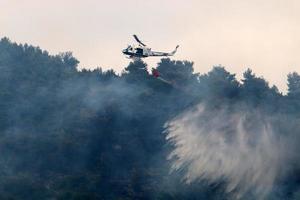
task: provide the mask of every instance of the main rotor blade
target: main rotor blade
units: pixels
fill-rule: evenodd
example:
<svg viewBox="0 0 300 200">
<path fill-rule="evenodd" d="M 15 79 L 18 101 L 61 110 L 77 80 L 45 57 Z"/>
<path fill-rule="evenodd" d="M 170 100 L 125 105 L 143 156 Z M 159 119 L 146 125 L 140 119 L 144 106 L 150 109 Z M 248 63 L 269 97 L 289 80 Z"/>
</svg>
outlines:
<svg viewBox="0 0 300 200">
<path fill-rule="evenodd" d="M 143 46 L 147 46 L 145 44 L 140 41 L 138 37 L 134 34 L 133 36 L 137 42 Z"/>
</svg>

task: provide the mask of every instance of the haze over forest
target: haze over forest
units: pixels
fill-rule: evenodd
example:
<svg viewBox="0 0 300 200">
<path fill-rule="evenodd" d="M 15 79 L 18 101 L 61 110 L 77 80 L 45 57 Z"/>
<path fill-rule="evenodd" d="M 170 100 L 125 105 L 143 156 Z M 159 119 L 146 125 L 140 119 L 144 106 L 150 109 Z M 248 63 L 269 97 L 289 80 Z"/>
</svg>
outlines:
<svg viewBox="0 0 300 200">
<path fill-rule="evenodd" d="M 100 68 L 92 70 L 78 70 L 78 60 L 69 52 L 51 55 L 46 51 L 28 44 L 17 44 L 4 37 L 0 42 L 0 131 L 0 199 L 40 200 L 45 199 L 159 199 L 163 200 L 182 199 L 196 200 L 241 199 L 286 199 L 295 200 L 300 198 L 300 173 L 299 142 L 300 132 L 300 75 L 296 72 L 292 72 L 286 77 L 288 92 L 284 95 L 249 68 L 244 72 L 242 81 L 237 81 L 236 76 L 221 66 L 214 67 L 207 73 L 195 73 L 192 61 L 161 59 L 156 67 L 165 81 L 154 77 L 145 62 L 138 60 L 125 65 L 123 73 L 117 74 L 112 69 L 105 71 Z"/>
</svg>

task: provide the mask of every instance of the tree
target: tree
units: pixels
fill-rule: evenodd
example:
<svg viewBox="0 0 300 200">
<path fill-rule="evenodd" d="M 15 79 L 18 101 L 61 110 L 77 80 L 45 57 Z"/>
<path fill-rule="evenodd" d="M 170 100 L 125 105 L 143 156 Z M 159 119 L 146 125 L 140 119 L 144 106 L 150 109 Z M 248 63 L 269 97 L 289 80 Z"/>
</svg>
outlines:
<svg viewBox="0 0 300 200">
<path fill-rule="evenodd" d="M 123 72 L 122 77 L 124 77 L 126 81 L 133 83 L 138 83 L 136 82 L 143 83 L 149 76 L 149 74 L 147 70 L 147 64 L 140 59 L 138 59 L 134 61 L 129 63 L 129 65 L 125 68 L 125 72 Z"/>
<path fill-rule="evenodd" d="M 242 83 L 243 83 L 241 87 L 242 89 L 241 94 L 241 98 L 245 101 L 251 105 L 256 106 L 260 104 L 262 104 L 265 108 L 269 107 L 270 103 L 271 102 L 275 104 L 276 104 L 280 97 L 280 95 L 276 86 L 271 87 L 270 89 L 268 82 L 263 79 L 262 77 L 258 77 L 253 73 L 251 69 L 247 69 L 244 73 L 243 75 L 244 79 L 242 79 Z"/>
<path fill-rule="evenodd" d="M 300 76 L 297 72 L 293 72 L 293 73 L 288 74 L 288 96 L 292 98 L 300 98 Z"/>
<path fill-rule="evenodd" d="M 175 83 L 178 85 L 183 85 L 187 86 L 189 83 L 193 83 L 197 82 L 197 78 L 198 74 L 194 74 L 193 63 L 194 62 L 184 61 L 179 61 L 171 60 L 168 58 L 163 58 L 158 64 L 157 69 L 162 77 L 167 80 Z"/>
<path fill-rule="evenodd" d="M 239 84 L 235 77 L 235 74 L 231 74 L 227 71 L 226 71 L 224 67 L 220 66 L 215 66 L 211 71 L 206 74 L 200 76 L 199 78 L 201 90 L 203 94 L 203 96 L 207 96 L 209 99 L 212 98 L 227 98 L 232 99 L 237 97 L 239 93 Z"/>
</svg>

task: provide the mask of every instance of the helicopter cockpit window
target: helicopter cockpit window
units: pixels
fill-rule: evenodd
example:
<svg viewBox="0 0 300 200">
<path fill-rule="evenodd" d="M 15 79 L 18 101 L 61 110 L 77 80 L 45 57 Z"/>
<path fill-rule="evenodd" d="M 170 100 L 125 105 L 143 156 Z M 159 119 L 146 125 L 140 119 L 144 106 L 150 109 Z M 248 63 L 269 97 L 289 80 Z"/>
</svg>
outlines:
<svg viewBox="0 0 300 200">
<path fill-rule="evenodd" d="M 143 49 L 139 48 L 137 48 L 136 51 L 137 54 L 142 55 L 143 53 Z"/>
</svg>

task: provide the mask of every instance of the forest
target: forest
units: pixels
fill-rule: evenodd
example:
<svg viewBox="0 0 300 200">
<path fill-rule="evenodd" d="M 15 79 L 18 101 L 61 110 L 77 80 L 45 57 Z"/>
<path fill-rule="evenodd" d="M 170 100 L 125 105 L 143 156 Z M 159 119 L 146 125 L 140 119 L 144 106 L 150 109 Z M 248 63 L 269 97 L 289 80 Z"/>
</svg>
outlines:
<svg viewBox="0 0 300 200">
<path fill-rule="evenodd" d="M 257 75 L 250 69 L 246 70 L 241 81 L 222 66 L 215 66 L 207 73 L 195 73 L 193 61 L 183 61 L 164 58 L 154 67 L 141 60 L 131 61 L 119 75 L 113 69 L 105 71 L 99 68 L 93 70 L 79 69 L 79 61 L 69 52 L 52 55 L 38 47 L 15 43 L 6 38 L 2 38 L 0 44 L 0 199 L 9 200 L 90 200 L 94 199 L 109 200 L 136 200 L 141 199 L 174 200 L 182 199 L 195 200 L 264 199 L 300 199 L 300 156 L 298 155 L 300 138 L 300 75 L 296 72 L 291 72 L 287 78 L 288 90 L 286 95 L 279 92 L 276 86 L 271 86 L 264 78 Z M 152 76 L 152 66 L 159 71 L 164 81 Z"/>
</svg>

